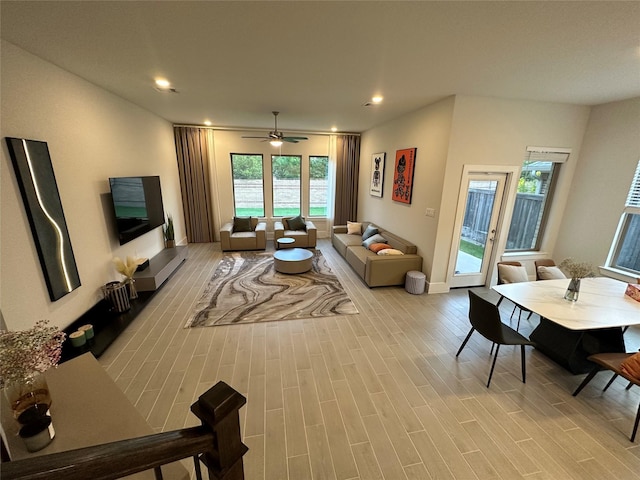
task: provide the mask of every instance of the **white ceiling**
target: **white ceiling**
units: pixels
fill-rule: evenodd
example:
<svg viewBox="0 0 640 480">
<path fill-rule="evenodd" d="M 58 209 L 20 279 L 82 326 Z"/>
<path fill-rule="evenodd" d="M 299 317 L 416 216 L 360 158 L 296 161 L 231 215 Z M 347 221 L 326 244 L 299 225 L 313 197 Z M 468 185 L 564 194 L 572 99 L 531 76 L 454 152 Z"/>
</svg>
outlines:
<svg viewBox="0 0 640 480">
<path fill-rule="evenodd" d="M 143 1 L 0 1 L 0 37 L 176 124 L 200 124 L 208 118 L 217 126 L 273 128 L 272 109 L 281 111 L 278 121 L 281 130 L 326 131 L 334 124 L 341 131 L 363 131 L 453 94 L 488 96 L 538 101 L 593 105 L 640 96 L 640 2 L 583 2 L 579 1 L 499 2 L 299 1 L 295 2 Z M 155 77 L 169 78 L 179 94 L 158 93 L 152 86 Z M 377 93 L 385 97 L 381 106 L 363 107 Z"/>
</svg>

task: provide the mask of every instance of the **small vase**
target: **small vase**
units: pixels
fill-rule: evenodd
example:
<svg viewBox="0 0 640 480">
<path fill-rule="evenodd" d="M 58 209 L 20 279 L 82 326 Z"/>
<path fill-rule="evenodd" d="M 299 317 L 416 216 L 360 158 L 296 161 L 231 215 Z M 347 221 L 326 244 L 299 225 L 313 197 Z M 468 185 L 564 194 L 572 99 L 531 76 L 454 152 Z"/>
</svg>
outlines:
<svg viewBox="0 0 640 480">
<path fill-rule="evenodd" d="M 566 291 L 564 298 L 569 301 L 575 302 L 578 300 L 580 287 L 580 278 L 572 278 Z"/>
<path fill-rule="evenodd" d="M 21 379 L 6 382 L 4 388 L 4 394 L 13 412 L 14 418 L 18 419 L 22 413 L 31 407 L 36 406 L 38 410 L 46 412 L 51 404 L 51 398 L 46 380 L 44 374 L 39 372 L 33 372 Z"/>
<path fill-rule="evenodd" d="M 128 278 L 126 283 L 127 283 L 128 288 L 129 292 L 129 297 L 130 299 L 134 299 L 138 298 L 138 294 L 135 285 L 135 279 L 131 278 Z"/>
</svg>

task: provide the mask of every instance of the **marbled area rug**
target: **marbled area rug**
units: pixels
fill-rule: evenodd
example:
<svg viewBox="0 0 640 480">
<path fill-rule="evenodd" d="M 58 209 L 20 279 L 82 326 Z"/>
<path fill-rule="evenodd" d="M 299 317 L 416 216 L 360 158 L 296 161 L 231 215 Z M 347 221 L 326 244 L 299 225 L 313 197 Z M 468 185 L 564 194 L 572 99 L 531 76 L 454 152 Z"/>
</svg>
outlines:
<svg viewBox="0 0 640 480">
<path fill-rule="evenodd" d="M 275 271 L 273 253 L 253 252 L 239 252 L 224 254 L 213 276 L 197 304 L 194 312 L 185 324 L 184 328 L 248 323 L 354 314 L 359 312 L 328 265 L 320 251 L 315 250 L 312 270 L 302 274 L 284 274 Z"/>
</svg>

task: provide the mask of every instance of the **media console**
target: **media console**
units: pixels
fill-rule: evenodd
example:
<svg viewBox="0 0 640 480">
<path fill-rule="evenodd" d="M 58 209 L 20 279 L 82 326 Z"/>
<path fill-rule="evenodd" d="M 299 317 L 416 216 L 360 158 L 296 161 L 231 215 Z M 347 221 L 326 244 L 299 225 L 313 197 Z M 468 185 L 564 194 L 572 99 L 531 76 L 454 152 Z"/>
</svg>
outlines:
<svg viewBox="0 0 640 480">
<path fill-rule="evenodd" d="M 64 330 L 67 336 L 83 325 L 90 324 L 94 326 L 94 338 L 82 347 L 73 347 L 68 339 L 63 343 L 62 362 L 90 351 L 97 359 L 108 347 L 142 311 L 156 293 L 187 257 L 188 250 L 186 245 L 177 247 L 165 249 L 149 260 L 149 267 L 142 271 L 136 272 L 134 276 L 136 288 L 138 292 L 138 298 L 130 300 L 131 308 L 126 312 L 118 313 L 113 310 L 110 302 L 105 299 L 101 300 Z"/>
</svg>

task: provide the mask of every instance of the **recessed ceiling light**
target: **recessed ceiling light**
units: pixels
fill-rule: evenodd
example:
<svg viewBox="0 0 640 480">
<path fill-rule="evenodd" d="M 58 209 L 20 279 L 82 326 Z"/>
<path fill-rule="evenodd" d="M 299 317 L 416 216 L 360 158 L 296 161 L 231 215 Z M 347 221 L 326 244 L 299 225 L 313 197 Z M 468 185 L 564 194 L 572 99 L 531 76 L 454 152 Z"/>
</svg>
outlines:
<svg viewBox="0 0 640 480">
<path fill-rule="evenodd" d="M 211 124 L 213 123 L 209 120 L 205 120 L 204 123 L 204 125 L 209 126 L 213 125 Z"/>
<path fill-rule="evenodd" d="M 331 126 L 331 131 L 334 132 L 336 132 L 338 130 L 337 127 L 333 126 L 332 128 Z"/>
<path fill-rule="evenodd" d="M 168 80 L 161 78 L 155 80 L 156 90 L 161 92 L 176 93 L 177 93 L 176 89 L 174 88 Z"/>
<path fill-rule="evenodd" d="M 374 104 L 378 104 L 382 102 L 383 98 L 382 96 L 378 95 L 374 96 L 373 96 L 371 100 Z"/>
</svg>

